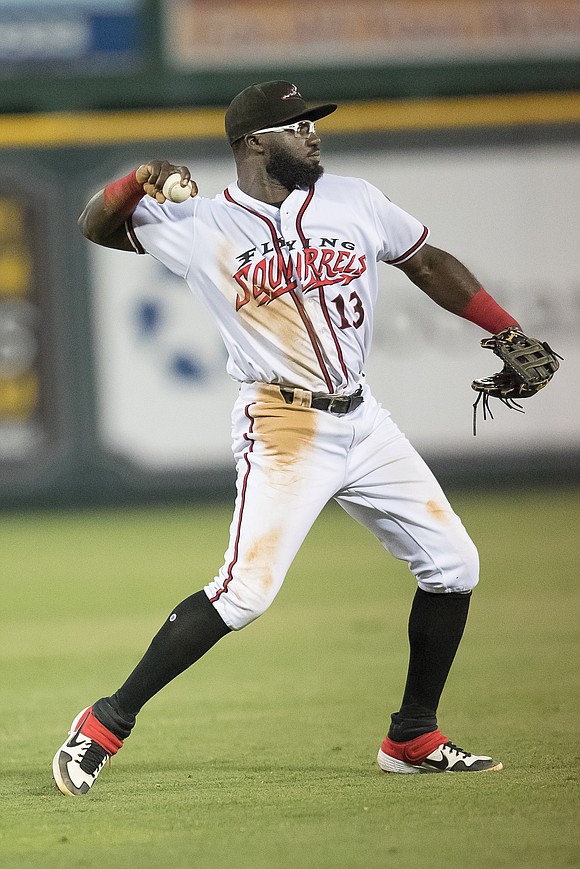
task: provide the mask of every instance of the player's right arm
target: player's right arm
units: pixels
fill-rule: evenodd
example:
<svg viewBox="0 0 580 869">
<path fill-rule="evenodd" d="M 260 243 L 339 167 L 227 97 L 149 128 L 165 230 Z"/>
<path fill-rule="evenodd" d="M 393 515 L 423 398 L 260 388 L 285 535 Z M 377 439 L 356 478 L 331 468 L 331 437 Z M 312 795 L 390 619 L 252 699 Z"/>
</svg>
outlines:
<svg viewBox="0 0 580 869">
<path fill-rule="evenodd" d="M 123 178 L 112 182 L 90 199 L 80 217 L 78 223 L 82 234 L 88 239 L 102 246 L 128 251 L 134 250 L 125 230 L 125 222 L 135 209 L 142 198 L 147 194 L 162 204 L 167 200 L 161 191 L 168 176 L 177 171 L 184 180 L 192 183 L 192 195 L 197 195 L 197 185 L 192 181 L 189 169 L 184 166 L 176 166 L 166 161 L 152 161 L 141 166 Z"/>
</svg>

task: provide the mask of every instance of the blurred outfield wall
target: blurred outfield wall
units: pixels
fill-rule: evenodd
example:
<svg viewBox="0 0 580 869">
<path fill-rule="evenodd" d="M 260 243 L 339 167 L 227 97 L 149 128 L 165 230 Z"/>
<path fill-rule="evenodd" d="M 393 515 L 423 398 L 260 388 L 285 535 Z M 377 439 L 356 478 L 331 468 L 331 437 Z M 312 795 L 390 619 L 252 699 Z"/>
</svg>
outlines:
<svg viewBox="0 0 580 869">
<path fill-rule="evenodd" d="M 309 99 L 369 99 L 566 90 L 580 87 L 580 5 L 577 0 L 373 0 L 293 0 L 117 0 L 1 0 L 0 13 L 0 112 L 23 112 L 226 104 L 244 85 L 273 78 L 297 79 Z"/>
<path fill-rule="evenodd" d="M 81 239 L 75 222 L 88 197 L 111 178 L 156 155 L 191 164 L 204 195 L 214 195 L 231 179 L 233 165 L 223 137 L 223 108 L 235 93 L 252 82 L 283 77 L 297 82 L 308 101 L 338 100 L 342 110 L 324 121 L 326 170 L 365 176 L 432 228 L 431 242 L 453 251 L 474 270 L 494 295 L 567 358 L 555 382 L 518 417 L 503 409 L 472 438 L 470 380 L 494 370 L 494 360 L 478 348 L 479 330 L 439 311 L 393 269 L 385 268 L 368 376 L 373 388 L 445 481 L 468 482 L 578 480 L 578 321 L 580 305 L 577 195 L 580 127 L 580 4 L 575 0 L 344 0 L 210 0 L 2 0 L 0 8 L 0 507 L 221 496 L 232 492 L 232 467 L 229 455 L 229 410 L 236 386 L 224 374 L 224 352 L 206 313 L 182 285 L 149 259 L 100 250 Z"/>
<path fill-rule="evenodd" d="M 0 506 L 18 506 L 219 496 L 233 492 L 228 418 L 236 387 L 224 374 L 225 355 L 208 314 L 181 283 L 150 258 L 99 249 L 81 238 L 75 222 L 86 200 L 109 179 L 156 155 L 190 165 L 203 195 L 215 196 L 232 177 L 233 164 L 222 134 L 223 109 L 42 116 L 0 119 L 0 142 L 3 146 L 0 194 Z M 495 422 L 480 423 L 478 438 L 471 436 L 471 380 L 498 369 L 493 357 L 478 347 L 481 330 L 438 309 L 395 270 L 385 266 L 368 377 L 375 392 L 445 482 L 561 481 L 578 480 L 580 409 L 576 385 L 579 381 L 580 256 L 577 196 L 580 185 L 580 95 L 554 94 L 348 104 L 320 125 L 327 172 L 363 175 L 431 228 L 431 243 L 451 250 L 479 276 L 486 287 L 534 333 L 548 340 L 566 359 L 552 385 L 526 406 L 525 417 L 498 406 Z"/>
</svg>

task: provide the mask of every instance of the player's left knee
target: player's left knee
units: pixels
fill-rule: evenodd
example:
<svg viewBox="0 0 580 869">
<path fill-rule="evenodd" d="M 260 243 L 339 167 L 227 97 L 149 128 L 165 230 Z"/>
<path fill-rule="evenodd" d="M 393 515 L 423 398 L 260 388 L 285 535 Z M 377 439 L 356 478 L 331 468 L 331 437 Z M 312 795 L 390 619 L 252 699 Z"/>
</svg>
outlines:
<svg viewBox="0 0 580 869">
<path fill-rule="evenodd" d="M 476 546 L 468 536 L 462 543 L 461 547 L 456 550 L 455 555 L 456 562 L 448 572 L 445 578 L 445 590 L 449 592 L 454 592 L 459 593 L 472 591 L 479 582 L 479 556 Z"/>
<path fill-rule="evenodd" d="M 237 631 L 247 626 L 257 619 L 267 610 L 274 600 L 279 586 L 265 588 L 245 583 L 239 579 L 226 586 L 214 582 L 207 585 L 205 591 L 226 625 L 232 630 Z"/>
<path fill-rule="evenodd" d="M 464 593 L 472 591 L 479 581 L 479 557 L 477 549 L 469 536 L 465 534 L 448 547 L 444 557 L 441 553 L 436 564 L 432 564 L 417 573 L 417 579 L 419 587 L 428 592 L 443 593 Z"/>
</svg>

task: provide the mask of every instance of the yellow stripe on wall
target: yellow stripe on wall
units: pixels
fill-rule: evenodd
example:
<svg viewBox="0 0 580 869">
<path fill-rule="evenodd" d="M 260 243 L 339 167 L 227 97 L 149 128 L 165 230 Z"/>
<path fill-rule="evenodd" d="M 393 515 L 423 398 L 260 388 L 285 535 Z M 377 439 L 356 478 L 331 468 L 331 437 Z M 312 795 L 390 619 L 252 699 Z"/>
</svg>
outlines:
<svg viewBox="0 0 580 869">
<path fill-rule="evenodd" d="M 326 134 L 335 134 L 490 127 L 580 123 L 580 92 L 565 92 L 412 100 L 388 100 L 343 103 L 335 114 L 320 122 L 320 130 Z M 45 148 L 117 144 L 138 141 L 194 140 L 224 137 L 224 108 L 193 108 L 138 111 L 58 113 L 0 116 L 0 148 Z"/>
<path fill-rule="evenodd" d="M 492 127 L 534 124 L 580 123 L 580 93 L 565 93 L 539 94 L 527 94 L 376 102 L 348 104 L 328 120 L 330 131 L 340 133 L 383 131 L 426 130 L 488 126 Z"/>
</svg>

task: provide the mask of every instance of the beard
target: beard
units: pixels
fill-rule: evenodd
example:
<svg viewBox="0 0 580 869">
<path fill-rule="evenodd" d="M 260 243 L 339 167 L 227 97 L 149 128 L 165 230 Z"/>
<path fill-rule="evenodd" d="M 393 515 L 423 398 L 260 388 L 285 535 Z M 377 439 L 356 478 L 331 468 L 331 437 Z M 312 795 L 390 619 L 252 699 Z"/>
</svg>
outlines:
<svg viewBox="0 0 580 869">
<path fill-rule="evenodd" d="M 315 183 L 322 175 L 324 170 L 320 164 L 308 162 L 304 159 L 291 155 L 280 146 L 273 145 L 265 168 L 269 176 L 290 191 L 299 187 L 308 187 Z"/>
</svg>

